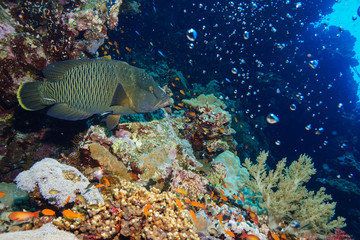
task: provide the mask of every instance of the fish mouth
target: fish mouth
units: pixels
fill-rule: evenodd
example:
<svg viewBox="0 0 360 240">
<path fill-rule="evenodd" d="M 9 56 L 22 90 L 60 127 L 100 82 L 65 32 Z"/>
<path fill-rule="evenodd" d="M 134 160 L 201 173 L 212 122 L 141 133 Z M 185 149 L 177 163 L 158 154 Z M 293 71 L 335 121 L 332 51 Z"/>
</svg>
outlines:
<svg viewBox="0 0 360 240">
<path fill-rule="evenodd" d="M 174 101 L 171 97 L 167 97 L 163 99 L 160 102 L 155 105 L 155 108 L 158 109 L 171 105 L 175 102 Z"/>
</svg>

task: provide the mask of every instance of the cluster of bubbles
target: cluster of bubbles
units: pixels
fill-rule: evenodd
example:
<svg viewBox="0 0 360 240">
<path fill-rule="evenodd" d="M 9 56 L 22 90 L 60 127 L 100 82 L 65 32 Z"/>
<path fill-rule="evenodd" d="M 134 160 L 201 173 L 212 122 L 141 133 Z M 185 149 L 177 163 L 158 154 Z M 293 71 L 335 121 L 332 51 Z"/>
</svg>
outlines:
<svg viewBox="0 0 360 240">
<path fill-rule="evenodd" d="M 308 86 L 314 82 L 320 82 L 320 77 L 316 71 L 322 66 L 314 53 L 302 51 L 304 42 L 302 34 L 307 20 L 299 17 L 303 15 L 308 3 L 287 1 L 265 1 L 260 3 L 256 1 L 246 2 L 222 1 L 193 3 L 191 7 L 184 10 L 187 14 L 198 17 L 191 28 L 186 31 L 186 36 L 190 50 L 196 49 L 200 53 L 190 52 L 188 56 L 190 65 L 194 67 L 198 64 L 202 64 L 201 59 L 215 59 L 221 68 L 215 66 L 202 70 L 202 74 L 207 74 L 226 87 L 231 85 L 232 94 L 227 93 L 226 99 L 234 100 L 239 99 L 244 99 L 255 104 L 243 110 L 252 120 L 263 116 L 270 125 L 280 122 L 277 113 L 265 114 L 273 110 L 276 103 L 270 103 L 262 98 L 264 90 L 261 86 L 270 81 L 276 81 L 273 94 L 294 101 L 288 105 L 290 110 L 289 114 L 305 110 L 312 119 L 307 120 L 319 126 L 314 128 L 310 123 L 305 125 L 305 130 L 317 136 L 323 136 L 325 123 L 328 117 L 324 117 L 322 110 L 328 108 L 320 98 L 325 96 L 326 90 L 331 90 L 336 79 L 327 85 L 325 89 L 319 90 Z M 339 109 L 340 114 L 343 110 L 343 102 L 331 107 Z M 297 56 L 305 55 L 308 60 L 301 62 L 297 61 Z M 322 147 L 328 145 L 328 139 L 324 136 Z M 326 46 L 322 45 L 317 51 L 319 52 L 327 50 Z M 289 79 L 278 81 L 275 76 L 282 80 L 286 75 Z M 280 145 L 280 140 L 276 140 L 275 145 Z M 306 73 L 306 79 L 299 79 Z M 291 40 L 287 36 L 297 36 Z M 235 113 L 242 110 L 235 108 Z"/>
</svg>

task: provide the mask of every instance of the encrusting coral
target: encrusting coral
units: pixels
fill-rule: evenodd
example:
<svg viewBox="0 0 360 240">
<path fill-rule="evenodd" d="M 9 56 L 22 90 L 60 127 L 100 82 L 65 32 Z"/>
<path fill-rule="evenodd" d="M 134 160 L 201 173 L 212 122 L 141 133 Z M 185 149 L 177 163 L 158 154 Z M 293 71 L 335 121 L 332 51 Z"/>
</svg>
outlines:
<svg viewBox="0 0 360 240">
<path fill-rule="evenodd" d="M 340 228 L 345 226 L 345 218 L 339 217 L 335 220 L 331 220 L 335 212 L 335 207 L 336 203 L 330 201 L 332 196 L 325 194 L 325 188 L 321 188 L 318 192 L 309 191 L 302 185 L 309 181 L 312 175 L 316 172 L 309 156 L 305 155 L 301 155 L 297 161 L 293 161 L 287 168 L 285 158 L 278 162 L 275 170 L 266 171 L 266 160 L 268 156 L 268 152 L 262 151 L 253 165 L 248 157 L 243 164 L 248 170 L 251 177 L 246 180 L 246 187 L 250 189 L 253 193 L 261 195 L 254 195 L 254 197 L 261 208 L 267 211 L 267 223 L 270 228 L 274 230 L 279 227 L 284 223 L 289 223 L 294 220 L 300 224 L 301 228 L 293 228 L 289 226 L 283 228 L 283 231 L 300 236 L 309 230 L 314 235 L 325 235 L 336 228 Z"/>
</svg>

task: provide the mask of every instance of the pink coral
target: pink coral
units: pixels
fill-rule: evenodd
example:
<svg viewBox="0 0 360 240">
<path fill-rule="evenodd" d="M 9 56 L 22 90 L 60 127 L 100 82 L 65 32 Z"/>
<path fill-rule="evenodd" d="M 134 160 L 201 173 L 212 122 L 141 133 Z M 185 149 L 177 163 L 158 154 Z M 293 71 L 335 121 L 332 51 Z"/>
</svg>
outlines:
<svg viewBox="0 0 360 240">
<path fill-rule="evenodd" d="M 340 230 L 342 229 L 337 228 L 334 233 L 329 234 L 324 240 L 352 240 L 351 236 L 347 234 L 345 233 L 347 232 Z"/>
</svg>

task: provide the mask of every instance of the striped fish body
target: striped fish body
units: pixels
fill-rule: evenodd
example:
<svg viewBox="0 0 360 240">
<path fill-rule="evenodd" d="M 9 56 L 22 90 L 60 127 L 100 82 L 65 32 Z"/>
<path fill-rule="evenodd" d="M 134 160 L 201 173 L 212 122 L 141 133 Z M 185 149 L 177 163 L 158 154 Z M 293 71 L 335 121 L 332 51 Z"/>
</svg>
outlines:
<svg viewBox="0 0 360 240">
<path fill-rule="evenodd" d="M 117 123 L 121 115 L 135 113 L 150 112 L 167 105 L 171 104 L 171 100 L 164 91 L 156 84 L 151 76 L 140 69 L 129 65 L 125 62 L 108 60 L 71 60 L 52 64 L 43 70 L 44 75 L 48 81 L 42 82 L 32 82 L 21 85 L 18 91 L 18 99 L 21 106 L 27 110 L 38 110 L 50 105 L 54 105 L 48 110 L 47 114 L 53 117 L 69 120 L 77 120 L 87 118 L 94 114 L 100 114 L 106 112 L 110 112 L 107 121 L 108 128 L 113 128 Z"/>
<path fill-rule="evenodd" d="M 114 64 L 113 61 L 91 61 L 90 63 L 77 66 L 67 71 L 63 76 L 63 80 L 43 82 L 40 88 L 40 95 L 45 104 L 63 103 L 67 104 L 70 109 L 89 115 L 103 113 L 111 110 L 111 104 L 117 87 L 120 82 L 121 85 L 121 79 L 126 79 L 125 84 L 122 84 L 122 86 L 126 85 L 131 86 L 130 80 L 131 66 L 124 63 L 119 67 L 119 64 Z M 61 118 L 69 119 L 63 116 L 58 116 Z M 68 120 L 78 120 L 74 118 Z"/>
</svg>

